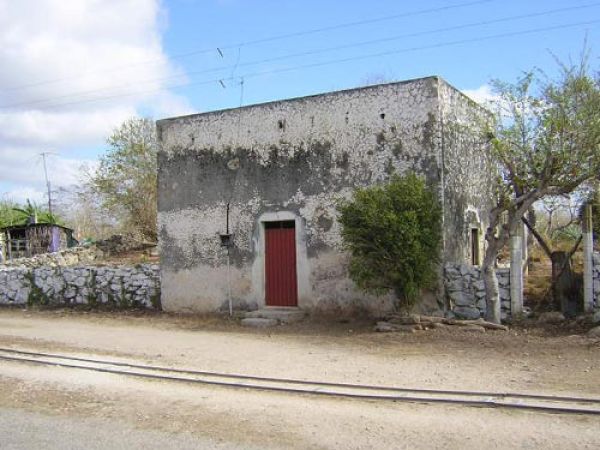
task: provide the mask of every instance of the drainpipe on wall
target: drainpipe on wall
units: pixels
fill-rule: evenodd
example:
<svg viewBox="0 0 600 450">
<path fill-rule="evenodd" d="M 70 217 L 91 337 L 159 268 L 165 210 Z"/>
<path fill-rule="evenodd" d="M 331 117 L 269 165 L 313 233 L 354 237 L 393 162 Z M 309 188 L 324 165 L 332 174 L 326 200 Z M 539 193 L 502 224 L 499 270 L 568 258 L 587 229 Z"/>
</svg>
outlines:
<svg viewBox="0 0 600 450">
<path fill-rule="evenodd" d="M 232 299 L 231 291 L 231 287 L 230 266 L 230 250 L 228 246 L 227 251 L 227 289 L 229 312 L 230 318 L 233 314 Z"/>
<path fill-rule="evenodd" d="M 232 235 L 229 231 L 229 218 L 230 204 L 228 201 L 226 209 L 226 234 L 220 234 L 221 246 L 226 248 L 227 252 L 227 298 L 229 310 L 229 315 L 232 316 L 233 314 L 233 310 L 231 290 L 230 263 L 230 249 L 233 243 Z"/>
</svg>

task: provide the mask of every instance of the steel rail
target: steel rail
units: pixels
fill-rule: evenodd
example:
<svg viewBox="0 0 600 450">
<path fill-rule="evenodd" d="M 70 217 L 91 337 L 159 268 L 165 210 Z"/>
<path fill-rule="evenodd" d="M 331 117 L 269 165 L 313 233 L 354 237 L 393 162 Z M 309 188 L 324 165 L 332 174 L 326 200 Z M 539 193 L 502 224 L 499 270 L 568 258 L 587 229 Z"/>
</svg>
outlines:
<svg viewBox="0 0 600 450">
<path fill-rule="evenodd" d="M 511 392 L 501 392 L 454 390 L 445 390 L 421 388 L 411 388 L 391 386 L 382 386 L 346 383 L 325 382 L 285 378 L 267 377 L 216 372 L 171 368 L 163 366 L 147 365 L 116 361 L 95 359 L 28 351 L 5 348 L 0 348 L 0 352 L 2 352 L 57 359 L 63 359 L 84 362 L 117 366 L 193 375 L 273 382 L 277 382 L 302 385 L 324 386 L 346 388 L 357 388 L 367 390 L 389 391 L 396 392 L 414 392 L 436 394 L 446 394 L 487 397 L 493 396 L 556 401 L 567 401 L 585 403 L 600 403 L 600 398 L 575 397 L 571 396 L 558 396 L 538 394 L 527 394 Z"/>
<path fill-rule="evenodd" d="M 402 401 L 416 403 L 440 403 L 487 407 L 498 407 L 560 413 L 600 415 L 600 399 L 594 398 L 499 392 L 424 389 L 325 382 L 268 377 L 263 377 L 191 370 L 173 369 L 165 367 L 77 357 L 4 348 L 0 348 L 0 353 L 7 353 L 15 356 L 0 355 L 0 360 L 70 368 L 159 380 L 202 384 L 233 388 L 257 390 L 370 400 Z M 513 403 L 505 401 L 511 399 L 552 402 L 556 404 L 539 404 L 523 402 Z M 216 380 L 192 378 L 169 375 L 165 373 L 203 377 L 218 378 Z M 597 405 L 599 408 L 579 408 L 577 403 Z M 137 369 L 145 372 L 115 369 L 107 366 Z M 251 381 L 276 384 L 248 384 L 239 381 Z M 97 365 L 102 367 L 96 367 L 77 364 L 70 361 Z M 381 393 L 362 393 L 357 391 L 378 391 Z M 217 380 L 220 379 L 237 380 L 238 382 Z M 48 361 L 41 358 L 67 361 Z M 289 385 L 297 385 L 305 387 L 289 387 Z M 308 385 L 314 389 L 306 389 Z"/>
</svg>

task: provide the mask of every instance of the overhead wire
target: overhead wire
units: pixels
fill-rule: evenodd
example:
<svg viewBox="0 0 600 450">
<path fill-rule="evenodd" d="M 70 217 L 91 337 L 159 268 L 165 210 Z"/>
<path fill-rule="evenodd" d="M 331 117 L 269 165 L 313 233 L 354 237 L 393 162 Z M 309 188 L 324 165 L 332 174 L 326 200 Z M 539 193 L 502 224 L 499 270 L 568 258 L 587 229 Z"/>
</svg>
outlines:
<svg viewBox="0 0 600 450">
<path fill-rule="evenodd" d="M 513 32 L 508 32 L 472 38 L 450 41 L 427 45 L 410 47 L 343 58 L 277 69 L 242 74 L 233 78 L 220 78 L 175 84 L 168 85 L 161 88 L 145 91 L 120 94 L 62 103 L 42 107 L 38 109 L 48 109 L 78 104 L 90 103 L 105 100 L 151 94 L 172 89 L 216 83 L 241 78 L 247 79 L 259 76 L 281 73 L 324 66 L 399 54 L 423 50 L 427 50 L 485 41 L 501 38 L 519 36 L 575 27 L 599 23 L 600 19 L 592 20 L 524 30 Z"/>
<path fill-rule="evenodd" d="M 274 41 L 304 36 L 347 28 L 403 18 L 434 13 L 494 2 L 498 0 L 477 0 L 454 4 L 438 7 L 412 11 L 357 21 L 349 22 L 333 25 L 288 33 L 247 41 L 229 45 L 224 45 L 208 48 L 199 49 L 181 53 L 177 53 L 169 56 L 171 60 L 184 58 L 197 55 L 218 52 L 222 58 L 224 55 L 223 50 L 239 48 L 243 46 L 252 46 Z M 6 92 L 44 85 L 62 82 L 100 73 L 109 73 L 121 70 L 125 68 L 143 66 L 151 64 L 161 64 L 165 61 L 161 58 L 117 66 L 103 71 L 97 71 L 59 78 L 15 86 L 2 89 Z"/>
<path fill-rule="evenodd" d="M 222 71 L 231 69 L 230 80 L 237 68 L 251 66 L 307 56 L 315 55 L 334 51 L 360 47 L 413 37 L 459 30 L 536 17 L 540 17 L 563 12 L 599 6 L 600 2 L 596 2 L 583 5 L 555 9 L 525 14 L 509 16 L 500 18 L 440 28 L 409 33 L 371 40 L 300 52 L 252 61 L 240 63 L 241 46 L 238 50 L 236 62 L 233 66 L 223 66 L 194 71 L 189 71 L 184 74 L 143 80 L 136 82 L 135 87 L 145 84 L 154 83 L 197 75 Z M 122 85 L 76 92 L 59 96 L 1 105 L 0 108 L 12 108 L 24 106 L 31 106 L 51 102 L 56 100 L 72 98 L 119 89 L 126 89 L 134 87 L 130 84 Z"/>
</svg>

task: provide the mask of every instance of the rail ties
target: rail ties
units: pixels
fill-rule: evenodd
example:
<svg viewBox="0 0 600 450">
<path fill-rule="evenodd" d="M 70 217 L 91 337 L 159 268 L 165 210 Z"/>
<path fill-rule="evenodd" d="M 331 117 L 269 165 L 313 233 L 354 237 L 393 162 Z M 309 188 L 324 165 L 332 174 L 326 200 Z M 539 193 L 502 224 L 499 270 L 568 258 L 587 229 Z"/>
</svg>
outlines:
<svg viewBox="0 0 600 450">
<path fill-rule="evenodd" d="M 452 404 L 468 406 L 509 408 L 545 412 L 568 414 L 600 415 L 600 398 L 561 396 L 507 392 L 494 392 L 424 389 L 356 384 L 277 378 L 194 370 L 188 370 L 118 361 L 78 357 L 60 354 L 44 353 L 8 348 L 0 348 L 0 360 L 19 363 L 55 366 L 71 369 L 95 371 L 105 373 L 171 382 L 182 382 L 242 389 L 268 391 L 281 393 L 357 399 L 361 400 Z"/>
</svg>

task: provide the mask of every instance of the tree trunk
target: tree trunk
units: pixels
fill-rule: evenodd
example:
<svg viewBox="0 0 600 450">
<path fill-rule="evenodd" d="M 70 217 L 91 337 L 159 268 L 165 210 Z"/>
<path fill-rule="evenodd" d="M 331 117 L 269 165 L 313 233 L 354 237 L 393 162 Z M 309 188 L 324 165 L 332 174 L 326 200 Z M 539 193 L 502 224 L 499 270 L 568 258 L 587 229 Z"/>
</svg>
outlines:
<svg viewBox="0 0 600 450">
<path fill-rule="evenodd" d="M 485 287 L 486 297 L 486 313 L 485 317 L 487 321 L 499 324 L 501 321 L 501 307 L 498 282 L 495 268 L 495 264 L 498 252 L 497 245 L 495 242 L 489 244 L 489 247 L 487 248 L 483 263 L 481 268 Z"/>
<path fill-rule="evenodd" d="M 552 283 L 553 305 L 554 309 L 559 310 L 568 317 L 576 315 L 576 310 L 571 304 L 572 287 L 574 283 L 573 274 L 571 268 L 570 255 L 564 251 L 556 251 L 552 253 Z"/>
</svg>

